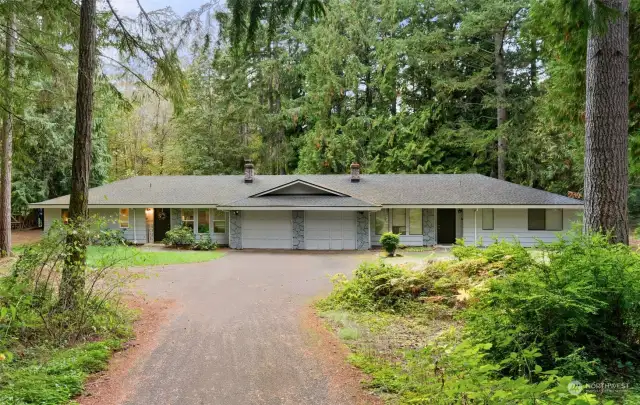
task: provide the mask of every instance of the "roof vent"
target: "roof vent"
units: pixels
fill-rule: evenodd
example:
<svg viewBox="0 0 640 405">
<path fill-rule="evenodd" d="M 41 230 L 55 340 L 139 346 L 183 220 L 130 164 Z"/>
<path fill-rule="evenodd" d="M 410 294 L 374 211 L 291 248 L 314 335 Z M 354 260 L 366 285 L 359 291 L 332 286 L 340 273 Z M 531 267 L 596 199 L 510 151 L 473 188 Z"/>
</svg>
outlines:
<svg viewBox="0 0 640 405">
<path fill-rule="evenodd" d="M 360 165 L 357 163 L 352 163 L 350 167 L 351 171 L 351 182 L 359 182 L 360 180 Z"/>
<path fill-rule="evenodd" d="M 244 171 L 244 182 L 247 183 L 252 183 L 254 178 L 254 166 L 251 160 L 246 158 L 245 162 Z"/>
</svg>

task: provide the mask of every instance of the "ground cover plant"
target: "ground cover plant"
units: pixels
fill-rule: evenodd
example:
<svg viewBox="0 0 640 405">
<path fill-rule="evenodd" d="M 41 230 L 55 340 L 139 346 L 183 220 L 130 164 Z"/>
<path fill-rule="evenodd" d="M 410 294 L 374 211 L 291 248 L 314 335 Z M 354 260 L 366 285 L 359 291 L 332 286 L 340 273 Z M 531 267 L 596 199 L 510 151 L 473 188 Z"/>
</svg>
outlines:
<svg viewBox="0 0 640 405">
<path fill-rule="evenodd" d="M 88 241 L 98 237 L 102 225 L 96 223 L 74 226 L 56 223 L 40 242 L 26 247 L 7 275 L 0 278 L 0 404 L 27 404 L 54 405 L 65 404 L 81 392 L 85 380 L 89 374 L 104 368 L 112 352 L 118 349 L 123 341 L 129 338 L 132 332 L 131 326 L 134 315 L 122 302 L 121 293 L 134 281 L 143 276 L 138 272 L 131 272 L 124 268 L 118 255 L 105 254 L 87 265 L 83 270 L 84 285 L 78 297 L 78 305 L 71 309 L 62 306 L 60 297 L 61 269 L 73 246 L 65 243 L 70 232 L 76 232 Z"/>
<path fill-rule="evenodd" d="M 498 242 L 487 248 L 458 244 L 453 248 L 454 261 L 428 260 L 420 268 L 389 265 L 383 261 L 361 264 L 351 280 L 341 274 L 333 278 L 334 292 L 318 303 L 318 310 L 353 351 L 351 361 L 372 376 L 369 386 L 392 403 L 480 403 L 484 404 L 539 403 L 596 403 L 611 401 L 630 403 L 639 400 L 635 393 L 640 335 L 640 256 L 629 247 L 609 244 L 606 236 L 573 233 L 570 238 L 549 244 L 539 244 L 535 255 L 517 243 Z M 619 390 L 584 388 L 617 385 Z M 583 384 L 578 391 L 573 380 Z"/>
</svg>

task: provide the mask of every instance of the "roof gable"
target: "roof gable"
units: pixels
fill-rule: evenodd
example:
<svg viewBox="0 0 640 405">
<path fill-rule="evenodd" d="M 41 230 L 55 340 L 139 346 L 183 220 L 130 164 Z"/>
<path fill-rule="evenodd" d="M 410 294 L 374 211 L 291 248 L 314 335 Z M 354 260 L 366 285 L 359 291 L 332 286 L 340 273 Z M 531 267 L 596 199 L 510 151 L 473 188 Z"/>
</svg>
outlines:
<svg viewBox="0 0 640 405">
<path fill-rule="evenodd" d="M 280 196 L 285 195 L 289 196 L 298 195 L 333 196 L 348 197 L 350 196 L 334 190 L 314 183 L 299 179 L 295 180 L 250 196 L 250 198 L 269 196 Z"/>
</svg>

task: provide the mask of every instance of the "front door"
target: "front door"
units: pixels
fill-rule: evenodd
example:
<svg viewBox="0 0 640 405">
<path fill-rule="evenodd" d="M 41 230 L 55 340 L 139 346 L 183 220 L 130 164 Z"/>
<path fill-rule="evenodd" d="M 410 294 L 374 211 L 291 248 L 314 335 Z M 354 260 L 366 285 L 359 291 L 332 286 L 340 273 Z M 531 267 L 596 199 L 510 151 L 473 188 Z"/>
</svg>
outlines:
<svg viewBox="0 0 640 405">
<path fill-rule="evenodd" d="M 160 242 L 164 239 L 166 232 L 170 230 L 170 208 L 154 208 L 154 240 L 156 243 Z"/>
<path fill-rule="evenodd" d="M 456 209 L 437 209 L 437 244 L 451 244 L 455 242 L 456 234 Z"/>
</svg>

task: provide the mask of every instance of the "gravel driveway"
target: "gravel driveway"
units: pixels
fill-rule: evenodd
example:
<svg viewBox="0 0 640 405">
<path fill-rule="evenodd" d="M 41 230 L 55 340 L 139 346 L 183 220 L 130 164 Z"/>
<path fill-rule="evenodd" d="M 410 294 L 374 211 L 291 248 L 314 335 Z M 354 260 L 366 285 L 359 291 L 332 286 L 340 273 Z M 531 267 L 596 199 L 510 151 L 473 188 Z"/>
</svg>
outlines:
<svg viewBox="0 0 640 405">
<path fill-rule="evenodd" d="M 176 315 L 160 335 L 158 347 L 131 372 L 135 388 L 128 397 L 127 405 L 184 405 L 311 404 L 350 404 L 352 400 L 330 393 L 328 376 L 324 374 L 317 358 L 309 354 L 301 322 L 301 310 L 314 298 L 329 291 L 331 286 L 328 276 L 340 272 L 350 273 L 365 256 L 357 253 L 316 254 L 298 253 L 231 252 L 222 258 L 208 263 L 168 266 L 154 271 L 159 276 L 143 281 L 142 288 L 149 296 L 175 299 L 179 307 Z"/>
</svg>

